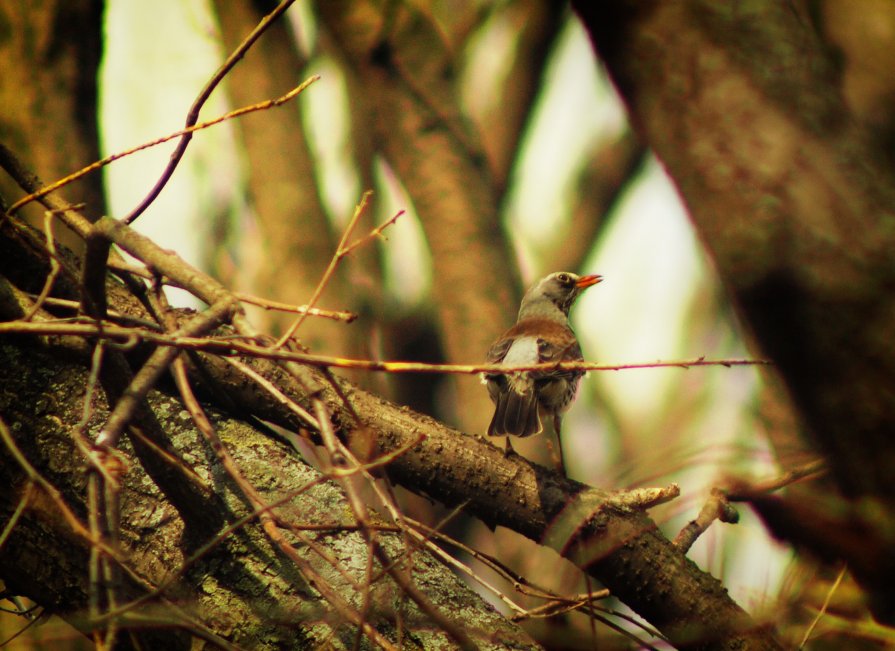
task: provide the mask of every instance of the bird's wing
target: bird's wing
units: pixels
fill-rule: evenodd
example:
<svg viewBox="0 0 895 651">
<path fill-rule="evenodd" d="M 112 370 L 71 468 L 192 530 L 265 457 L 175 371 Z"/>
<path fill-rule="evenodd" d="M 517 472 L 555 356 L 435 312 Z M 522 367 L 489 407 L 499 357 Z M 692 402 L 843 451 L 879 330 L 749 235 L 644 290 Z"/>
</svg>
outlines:
<svg viewBox="0 0 895 651">
<path fill-rule="evenodd" d="M 498 364 L 504 359 L 512 343 L 512 339 L 508 337 L 504 337 L 495 342 L 488 351 L 486 357 L 487 364 Z"/>
</svg>

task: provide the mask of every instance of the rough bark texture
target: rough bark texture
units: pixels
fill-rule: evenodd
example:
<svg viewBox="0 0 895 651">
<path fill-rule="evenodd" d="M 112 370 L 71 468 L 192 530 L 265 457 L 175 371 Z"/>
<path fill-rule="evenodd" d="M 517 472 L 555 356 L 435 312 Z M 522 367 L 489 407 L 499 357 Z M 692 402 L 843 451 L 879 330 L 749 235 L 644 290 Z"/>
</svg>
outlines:
<svg viewBox="0 0 895 651">
<path fill-rule="evenodd" d="M 659 2 L 616 0 L 598 3 L 575 3 L 643 138 L 661 158 L 678 187 L 722 277 L 764 352 L 773 358 L 842 491 L 855 498 L 864 498 L 878 510 L 872 522 L 891 522 L 895 509 L 895 442 L 890 434 L 895 413 L 895 350 L 890 343 L 895 317 L 892 288 L 895 284 L 895 182 L 871 138 L 857 129 L 843 99 L 835 60 L 799 3 L 753 2 L 721 3 L 699 0 Z M 876 597 L 876 613 L 890 617 L 895 611 L 890 588 L 895 575 L 892 553 L 876 553 L 892 547 L 891 531 L 865 520 L 874 537 L 865 545 L 833 544 L 832 556 L 844 556 Z M 817 537 L 818 550 L 830 542 Z"/>
<path fill-rule="evenodd" d="M 228 535 L 222 528 L 250 512 L 240 491 L 217 461 L 179 401 L 154 393 L 150 403 L 180 457 L 214 493 L 207 506 L 221 522 L 219 543 L 175 574 L 208 538 L 191 528 L 191 522 L 166 499 L 165 489 L 148 476 L 137 453 L 127 444 L 120 451 L 129 459 L 121 494 L 121 550 L 128 570 L 118 593 L 122 604 L 170 581 L 161 594 L 122 619 L 147 648 L 191 648 L 187 630 L 204 628 L 246 649 L 311 648 L 327 642 L 337 648 L 351 648 L 356 632 L 283 555 L 274 548 L 253 519 Z M 345 503 L 345 495 L 331 482 L 321 482 L 319 473 L 300 461 L 293 450 L 245 424 L 211 412 L 218 431 L 246 480 L 270 503 L 289 494 L 296 496 L 276 509 L 278 516 L 300 528 L 332 525 L 332 529 L 308 530 L 302 537 L 288 536 L 301 554 L 358 612 L 368 607 L 368 619 L 387 637 L 397 640 L 396 616 L 400 618 L 405 644 L 417 648 L 438 648 L 450 644 L 449 638 L 426 618 L 387 576 L 367 587 L 365 574 L 369 549 Z M 0 412 L 22 454 L 61 492 L 61 496 L 85 520 L 86 464 L 75 443 L 88 381 L 86 369 L 27 346 L 14 346 L 7 340 L 0 345 Z M 38 489 L 0 552 L 0 573 L 9 591 L 30 597 L 86 631 L 91 630 L 86 611 L 88 543 L 73 533 L 48 497 Z M 397 559 L 435 606 L 468 630 L 482 648 L 537 648 L 525 633 L 487 606 L 429 554 L 416 550 L 409 555 L 398 534 L 382 533 L 378 538 L 392 559 Z M 7 521 L 27 486 L 26 478 L 5 447 L 0 454 L 0 477 L 6 489 L 0 502 L 2 520 Z M 84 434 L 92 438 L 109 415 L 103 400 L 97 397 Z M 153 620 L 142 628 L 137 622 L 137 613 Z M 335 560 L 333 564 L 320 555 L 318 548 Z"/>
</svg>

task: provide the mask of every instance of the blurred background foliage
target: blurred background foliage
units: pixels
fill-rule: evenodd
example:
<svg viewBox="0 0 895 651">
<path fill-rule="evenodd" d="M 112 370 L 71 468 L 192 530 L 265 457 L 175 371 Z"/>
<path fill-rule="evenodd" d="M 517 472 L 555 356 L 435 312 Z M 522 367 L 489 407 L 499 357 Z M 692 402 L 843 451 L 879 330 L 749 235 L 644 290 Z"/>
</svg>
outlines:
<svg viewBox="0 0 895 651">
<path fill-rule="evenodd" d="M 233 286 L 276 301 L 303 304 L 311 296 L 364 189 L 375 191 L 359 234 L 404 209 L 406 214 L 378 240 L 348 257 L 324 292 L 319 304 L 360 314 L 351 326 L 309 319 L 298 335 L 313 352 L 356 357 L 456 363 L 479 363 L 494 336 L 513 322 L 523 287 L 549 272 L 562 269 L 604 275 L 607 280 L 580 300 L 572 318 L 587 360 L 610 364 L 750 356 L 731 308 L 663 166 L 639 143 L 575 16 L 562 3 L 434 0 L 414 2 L 408 24 L 391 24 L 390 4 L 298 2 L 254 47 L 203 109 L 201 120 L 284 93 L 312 74 L 322 78 L 292 104 L 199 132 L 170 184 L 136 224 L 141 231 Z M 566 460 L 572 478 L 609 489 L 679 482 L 684 497 L 652 513 L 670 537 L 695 515 L 711 487 L 728 476 L 765 477 L 804 457 L 786 400 L 751 367 L 590 372 L 565 423 Z M 179 128 L 192 101 L 211 73 L 275 3 L 222 0 L 108 0 L 104 3 L 102 59 L 98 72 L 100 154 L 111 154 Z M 820 604 L 833 573 L 795 559 L 790 549 L 776 544 L 748 510 L 738 526 L 714 525 L 696 544 L 689 557 L 721 579 L 734 598 L 757 617 L 803 630 L 806 615 L 796 603 Z M 850 99 L 882 124 L 892 121 L 878 97 L 891 97 L 890 63 L 895 57 L 895 8 L 884 0 L 862 0 L 863 11 L 833 0 L 814 6 L 834 18 L 830 37 L 850 53 L 864 46 L 866 55 L 848 57 Z M 492 412 L 485 391 L 473 377 L 353 375 L 353 381 L 469 432 L 482 433 Z M 473 520 L 453 522 L 450 532 L 533 581 L 569 594 L 590 588 L 572 564 L 507 530 L 489 531 Z M 172 149 L 162 145 L 104 168 L 106 211 L 122 217 L 148 192 Z M 593 632 L 583 615 L 530 621 L 529 630 L 550 648 L 590 646 Z M 56 624 L 32 627 L 7 648 L 61 648 Z M 381 53 L 381 62 L 363 57 L 364 45 L 388 24 L 407 51 Z M 291 323 L 287 315 L 257 309 L 250 315 L 263 328 L 278 335 Z M 403 492 L 407 509 L 433 523 L 443 514 L 437 506 Z M 37 167 L 45 179 L 63 175 L 90 161 L 73 158 Z M 548 460 L 542 436 L 515 445 L 528 459 Z M 0 629 L 4 640 L 22 625 L 12 617 Z M 501 582 L 472 559 L 466 559 L 491 582 Z M 840 611 L 851 611 L 846 588 Z M 72 638 L 70 648 L 87 648 L 86 642 Z"/>
</svg>

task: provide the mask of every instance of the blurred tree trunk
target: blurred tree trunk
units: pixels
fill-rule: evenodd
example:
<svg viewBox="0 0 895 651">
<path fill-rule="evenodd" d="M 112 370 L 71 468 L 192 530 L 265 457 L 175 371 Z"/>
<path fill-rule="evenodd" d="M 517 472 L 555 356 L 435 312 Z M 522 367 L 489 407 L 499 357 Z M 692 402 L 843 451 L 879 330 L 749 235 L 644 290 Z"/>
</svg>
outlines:
<svg viewBox="0 0 895 651">
<path fill-rule="evenodd" d="M 27 152 L 26 162 L 48 182 L 61 178 L 100 158 L 97 133 L 97 105 L 96 78 L 102 50 L 102 18 L 103 4 L 101 0 L 48 0 L 44 2 L 3 2 L 0 8 L 0 104 L 3 108 L 0 123 L 0 141 L 17 151 Z M 101 175 L 95 172 L 71 186 L 72 194 L 86 204 L 85 213 L 93 218 L 106 213 Z M 5 179 L 0 179 L 0 192 L 11 202 L 22 194 Z M 41 214 L 33 207 L 27 212 L 32 218 Z"/>
<path fill-rule="evenodd" d="M 370 112 L 369 121 L 377 146 L 398 174 L 411 196 L 422 223 L 433 258 L 433 301 L 446 360 L 458 363 L 481 360 L 496 335 L 514 321 L 519 284 L 516 268 L 498 221 L 498 198 L 476 135 L 462 118 L 456 84 L 457 63 L 428 16 L 408 5 L 386 5 L 370 2 L 323 2 L 318 10 L 356 74 L 362 78 Z M 492 408 L 486 393 L 476 378 L 462 377 L 451 380 L 456 383 L 456 423 L 471 431 L 484 431 Z"/>
<path fill-rule="evenodd" d="M 239 281 L 248 291 L 273 300 L 299 305 L 309 302 L 336 248 L 338 238 L 328 220 L 316 182 L 316 171 L 306 139 L 299 109 L 291 104 L 278 110 L 250 114 L 236 122 L 247 157 L 245 169 L 255 224 L 238 235 Z M 273 24 L 227 78 L 227 89 L 233 105 L 239 107 L 280 96 L 303 80 L 307 64 L 299 54 L 286 20 L 279 20 Z M 234 51 L 276 2 L 217 2 L 215 6 L 224 46 L 227 51 Z M 312 350 L 323 353 L 353 355 L 360 351 L 350 344 L 351 335 L 359 331 L 325 319 L 307 319 L 298 333 L 299 339 Z M 343 266 L 332 277 L 320 305 L 339 300 L 338 310 L 353 308 L 353 285 L 347 281 L 347 267 Z M 272 333 L 283 333 L 296 318 L 294 314 L 257 311 Z"/>
<path fill-rule="evenodd" d="M 845 558 L 877 599 L 876 612 L 887 617 L 895 615 L 890 586 L 895 578 L 891 526 L 895 512 L 895 442 L 890 433 L 895 417 L 895 352 L 890 339 L 895 327 L 895 262 L 895 182 L 874 137 L 858 128 L 843 99 L 841 71 L 800 3 L 759 2 L 723 4 L 698 0 L 675 3 L 616 0 L 595 4 L 580 2 L 575 4 L 631 113 L 633 123 L 663 161 L 682 194 L 700 234 L 761 348 L 775 361 L 818 448 L 824 453 L 837 483 L 847 495 L 871 500 L 880 515 L 868 520 L 858 510 L 818 523 L 809 512 L 784 514 L 776 502 L 763 512 L 780 533 L 827 555 Z M 841 525 L 867 530 L 861 543 L 839 540 L 829 534 Z M 802 529 L 811 518 L 814 529 Z"/>
<path fill-rule="evenodd" d="M 524 136 L 536 99 L 542 89 L 542 79 L 550 53 L 569 14 L 567 7 L 562 3 L 544 2 L 540 0 L 522 0 L 496 7 L 492 18 L 507 23 L 513 36 L 516 55 L 511 58 L 512 63 L 504 79 L 498 80 L 499 86 L 491 91 L 496 99 L 491 111 L 479 117 L 478 127 L 493 183 L 498 195 L 502 197 L 507 188 L 512 168 L 518 158 L 520 142 Z"/>
</svg>

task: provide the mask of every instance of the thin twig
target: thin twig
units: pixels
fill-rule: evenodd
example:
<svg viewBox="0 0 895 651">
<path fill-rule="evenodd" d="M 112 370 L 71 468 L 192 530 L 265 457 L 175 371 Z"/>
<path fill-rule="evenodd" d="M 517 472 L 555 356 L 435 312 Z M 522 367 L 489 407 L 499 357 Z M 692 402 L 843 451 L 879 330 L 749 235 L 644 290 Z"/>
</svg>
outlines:
<svg viewBox="0 0 895 651">
<path fill-rule="evenodd" d="M 369 515 L 366 508 L 350 478 L 342 478 L 340 482 L 344 490 L 351 508 L 371 551 L 388 574 L 407 596 L 446 633 L 449 638 L 462 649 L 474 651 L 479 648 L 463 627 L 440 611 L 419 589 L 416 585 L 395 566 L 371 529 Z M 322 400 L 314 397 L 315 415 L 321 426 L 321 436 L 334 464 L 357 468 L 361 467 L 360 463 L 349 450 L 342 445 L 337 439 L 327 410 Z"/>
<path fill-rule="evenodd" d="M 344 230 L 335 252 L 307 304 L 308 308 L 313 308 L 327 285 L 341 260 L 359 246 L 374 238 L 379 237 L 386 228 L 394 223 L 405 212 L 401 210 L 388 220 L 375 228 L 365 236 L 350 244 L 348 242 L 360 218 L 365 210 L 372 192 L 367 190 L 362 196 Z M 307 317 L 307 312 L 298 317 L 283 336 L 277 341 L 275 348 L 282 348 L 287 341 L 291 339 Z"/>
<path fill-rule="evenodd" d="M 61 270 L 61 266 L 57 258 L 58 254 L 56 248 L 55 238 L 52 225 L 55 211 L 47 210 L 44 214 L 44 231 L 46 239 L 46 246 L 49 256 L 50 270 L 40 293 L 36 298 L 34 303 L 29 310 L 22 318 L 26 321 L 30 321 L 39 310 L 41 310 L 50 293 Z"/>
<path fill-rule="evenodd" d="M 354 312 L 346 311 L 328 310 L 323 308 L 311 307 L 307 305 L 295 305 L 279 302 L 245 293 L 241 292 L 233 292 L 233 295 L 239 300 L 262 308 L 266 310 L 270 310 L 294 313 L 320 317 L 350 323 L 357 319 L 358 315 Z"/>
<path fill-rule="evenodd" d="M 139 152 L 165 143 L 176 138 L 191 134 L 250 113 L 269 109 L 283 105 L 296 97 L 313 83 L 321 78 L 315 74 L 285 94 L 277 98 L 263 101 L 249 106 L 239 108 L 207 121 L 181 129 L 123 151 L 112 154 L 100 160 L 90 164 L 63 178 L 41 187 L 16 201 L 8 210 L 8 214 L 13 215 L 24 206 L 33 201 L 41 199 L 49 194 L 66 186 L 89 174 L 123 158 Z"/>
<path fill-rule="evenodd" d="M 753 483 L 736 482 L 728 488 L 728 500 L 737 502 L 742 501 L 748 501 L 755 496 L 774 492 L 793 484 L 819 478 L 827 473 L 827 464 L 822 458 L 801 465 L 789 470 L 782 475 Z"/>
<path fill-rule="evenodd" d="M 296 305 L 275 301 L 240 291 L 233 291 L 232 295 L 241 302 L 251 304 L 266 310 L 287 312 L 331 319 L 351 324 L 359 316 L 353 312 L 345 310 L 333 310 L 317 307 L 311 308 L 306 305 Z M 133 264 L 119 259 L 109 260 L 109 269 L 126 273 L 169 286 L 190 291 L 184 285 L 166 277 L 161 278 L 142 265 Z"/>
<path fill-rule="evenodd" d="M 703 359 L 681 361 L 662 361 L 613 365 L 591 362 L 571 362 L 522 365 L 509 367 L 496 364 L 434 364 L 400 361 L 382 361 L 309 354 L 260 345 L 236 338 L 172 336 L 158 332 L 104 323 L 101 328 L 94 323 L 79 323 L 70 321 L 31 323 L 20 321 L 0 322 L 0 333 L 89 336 L 124 342 L 133 340 L 222 355 L 241 355 L 274 360 L 292 361 L 323 368 L 327 367 L 393 373 L 454 374 L 505 373 L 527 371 L 575 370 L 580 371 L 618 371 L 651 368 L 682 368 L 718 366 L 726 367 L 771 365 L 769 360 L 731 359 Z"/>
<path fill-rule="evenodd" d="M 357 611 L 334 590 L 306 559 L 301 557 L 291 544 L 280 533 L 267 505 L 252 485 L 243 478 L 230 454 L 223 445 L 210 422 L 193 394 L 186 377 L 185 367 L 181 362 L 174 365 L 177 384 L 186 405 L 198 428 L 203 434 L 223 466 L 257 513 L 263 529 L 273 544 L 286 554 L 309 581 L 313 583 L 322 596 L 338 613 L 357 626 L 375 643 L 385 648 L 394 648 L 391 643 L 366 621 L 362 614 Z M 328 558 L 337 570 L 342 570 L 335 558 Z"/>
<path fill-rule="evenodd" d="M 106 548 L 103 542 L 94 538 L 91 534 L 89 528 L 84 525 L 73 512 L 63 498 L 59 490 L 41 475 L 27 459 L 16 444 L 5 422 L 0 417 L 0 438 L 11 455 L 26 474 L 29 480 L 38 486 L 50 499 L 56 506 L 63 518 L 67 522 L 74 533 L 91 545 L 102 546 L 108 553 L 113 554 L 113 550 Z"/>
<path fill-rule="evenodd" d="M 158 347 L 153 353 L 140 370 L 132 379 L 129 387 L 125 390 L 96 439 L 95 445 L 100 448 L 116 446 L 120 435 L 131 420 L 136 410 L 180 351 L 173 348 Z M 194 316 L 172 334 L 199 334 L 215 328 L 232 314 L 236 307 L 236 302 L 221 301 L 205 311 Z"/>
<path fill-rule="evenodd" d="M 125 223 L 130 224 L 143 213 L 155 199 L 170 179 L 183 156 L 192 137 L 193 130 L 188 129 L 197 122 L 200 110 L 215 89 L 229 72 L 251 47 L 270 26 L 278 18 L 292 5 L 295 0 L 283 0 L 275 9 L 262 19 L 252 32 L 246 37 L 228 57 L 202 89 L 188 112 L 185 124 L 186 128 L 175 150 L 171 155 L 169 161 L 160 178 L 150 192 L 132 212 L 124 219 Z"/>
<path fill-rule="evenodd" d="M 844 577 L 847 570 L 847 564 L 843 564 L 841 569 L 826 595 L 823 603 L 805 632 L 798 649 L 801 651 L 808 642 L 812 633 L 820 621 L 825 615 L 834 594 L 840 585 Z"/>
<path fill-rule="evenodd" d="M 6 541 L 10 535 L 29 504 L 35 487 L 33 480 L 29 479 L 26 483 L 19 501 L 13 513 L 0 534 L 0 549 L 1 551 Z"/>
</svg>

